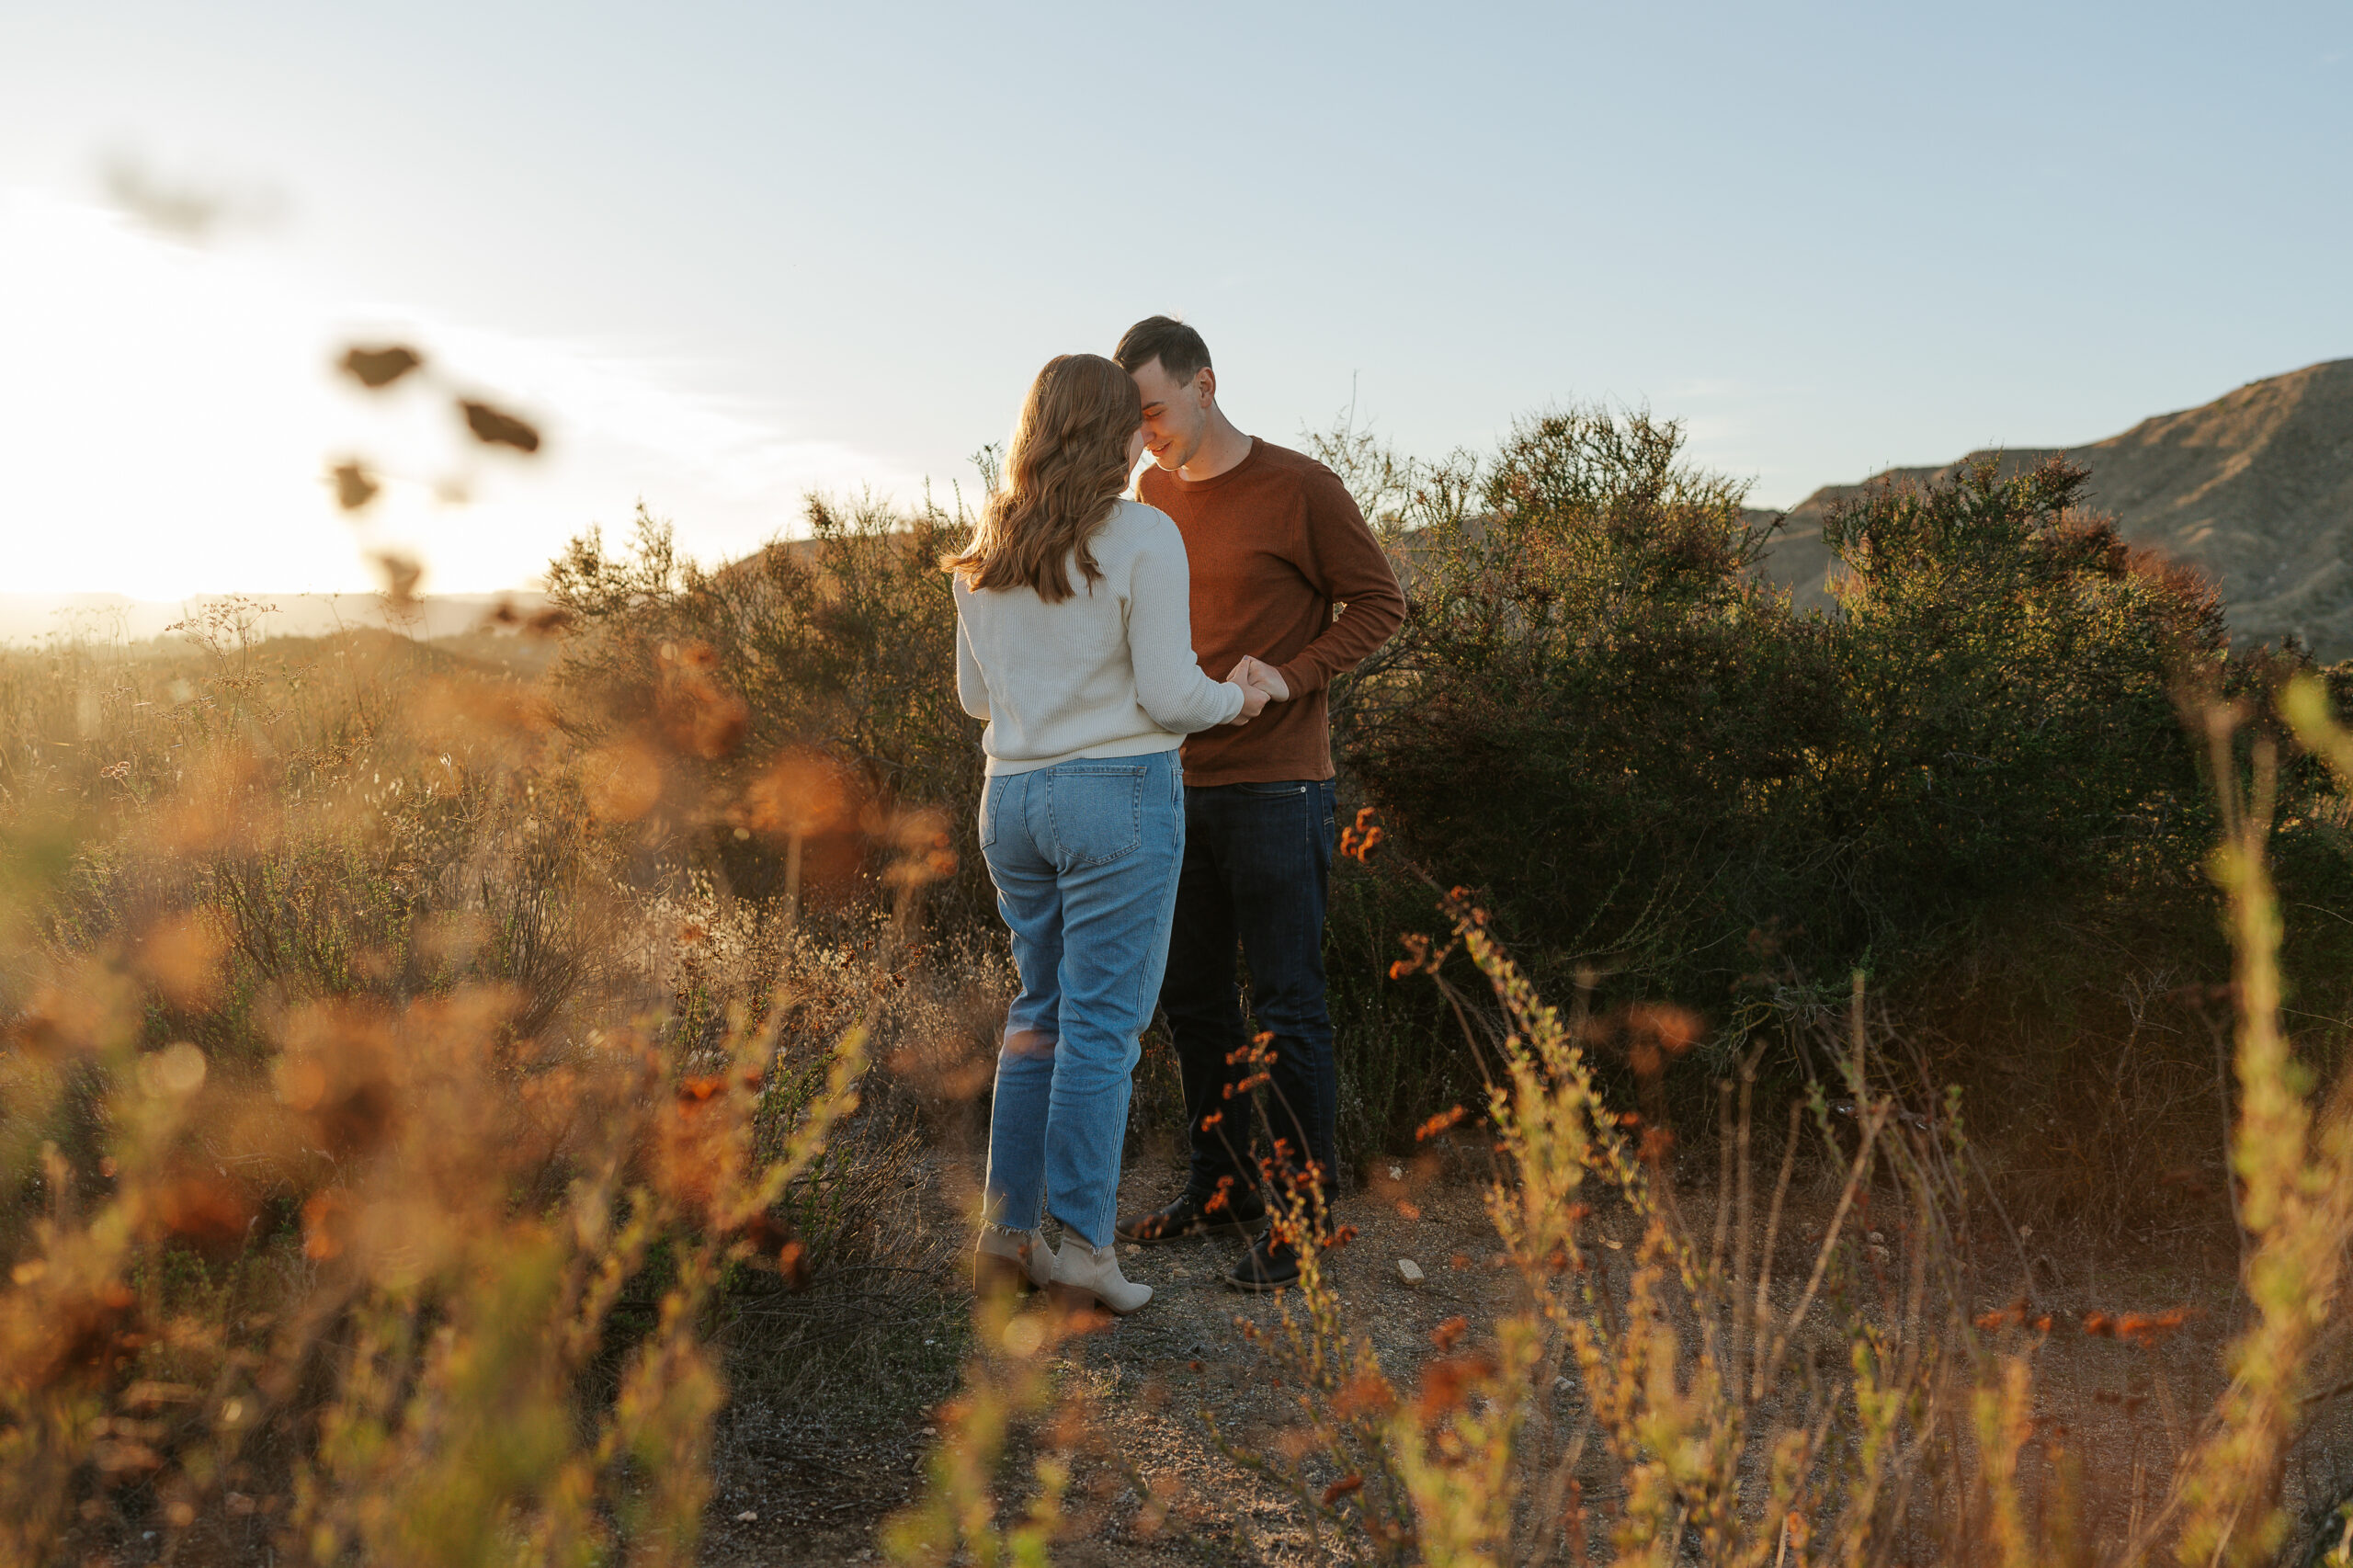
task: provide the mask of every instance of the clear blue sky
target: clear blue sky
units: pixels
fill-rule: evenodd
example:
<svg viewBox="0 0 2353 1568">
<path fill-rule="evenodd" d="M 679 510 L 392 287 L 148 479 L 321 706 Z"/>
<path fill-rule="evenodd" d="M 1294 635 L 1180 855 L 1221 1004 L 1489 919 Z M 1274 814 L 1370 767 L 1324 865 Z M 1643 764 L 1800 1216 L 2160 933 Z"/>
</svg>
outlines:
<svg viewBox="0 0 2353 1568">
<path fill-rule="evenodd" d="M 1109 347 L 1128 321 L 1168 309 L 1203 328 L 1237 420 L 1279 441 L 1349 403 L 1411 450 L 1486 444 L 1518 414 L 1563 399 L 1611 397 L 1688 420 L 1699 459 L 1749 477 L 1771 505 L 1893 462 L 1943 460 L 1976 445 L 2080 442 L 2353 346 L 2353 6 L 960 6 L 6 4 L 0 6 L 0 192 L 15 192 L 18 249 L 99 197 L 100 158 L 124 149 L 163 174 L 279 194 L 283 218 L 222 245 L 341 309 L 504 354 L 574 353 L 736 433 L 625 449 L 580 432 L 603 455 L 558 488 L 558 510 L 485 512 L 512 539 L 476 560 L 449 541 L 442 586 L 483 586 L 560 544 L 560 515 L 621 519 L 639 492 L 710 553 L 792 521 L 799 478 L 956 476 L 972 449 L 1006 432 L 1025 381 L 1049 353 Z M 22 393 L 0 441 L 12 467 L 56 449 Z M 57 585 L 114 586 L 97 557 L 51 572 Z M 134 536 L 149 520 L 95 509 L 81 523 Z M 0 527 L 60 520 L 29 516 L 0 488 Z M 729 482 L 711 473 L 756 446 L 768 454 Z"/>
</svg>

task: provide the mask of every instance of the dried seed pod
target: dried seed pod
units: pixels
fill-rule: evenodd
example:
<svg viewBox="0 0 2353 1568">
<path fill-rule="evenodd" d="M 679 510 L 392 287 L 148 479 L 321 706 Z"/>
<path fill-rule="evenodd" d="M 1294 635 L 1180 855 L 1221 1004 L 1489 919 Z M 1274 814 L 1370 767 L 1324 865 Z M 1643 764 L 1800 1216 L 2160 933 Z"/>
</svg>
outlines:
<svg viewBox="0 0 2353 1568">
<path fill-rule="evenodd" d="M 414 350 L 401 344 L 370 348 L 355 345 L 349 348 L 340 362 L 340 368 L 369 390 L 382 390 L 424 365 L 424 359 Z"/>
<path fill-rule="evenodd" d="M 458 405 L 474 437 L 483 444 L 506 446 L 527 454 L 537 452 L 541 443 L 540 432 L 528 422 L 483 402 L 460 399 Z"/>
<path fill-rule="evenodd" d="M 337 505 L 346 512 L 358 511 L 368 506 L 381 492 L 381 486 L 357 459 L 346 460 L 331 468 L 330 476 L 334 482 Z"/>
</svg>

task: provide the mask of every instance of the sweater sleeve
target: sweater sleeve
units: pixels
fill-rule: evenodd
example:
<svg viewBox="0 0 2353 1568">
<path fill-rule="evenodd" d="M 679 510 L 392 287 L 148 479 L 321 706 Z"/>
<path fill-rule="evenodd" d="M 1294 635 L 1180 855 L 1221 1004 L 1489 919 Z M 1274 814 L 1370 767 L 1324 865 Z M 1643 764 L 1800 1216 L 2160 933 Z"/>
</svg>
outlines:
<svg viewBox="0 0 2353 1568">
<path fill-rule="evenodd" d="M 1189 571 L 1182 538 L 1172 520 L 1155 512 L 1155 520 L 1133 561 L 1126 628 L 1138 700 L 1154 722 L 1171 733 L 1189 734 L 1228 723 L 1241 713 L 1245 699 L 1238 685 L 1212 680 L 1200 669 L 1191 641 Z"/>
<path fill-rule="evenodd" d="M 983 673 L 971 645 L 968 626 L 960 608 L 957 619 L 957 684 L 960 701 L 968 715 L 986 722 L 993 717 Z"/>
<path fill-rule="evenodd" d="M 1296 563 L 1320 595 L 1346 608 L 1290 662 L 1277 671 L 1292 698 L 1327 687 L 1334 676 L 1355 667 L 1384 643 L 1403 622 L 1406 603 L 1391 564 L 1344 484 L 1330 471 L 1318 465 L 1307 486 L 1304 557 Z"/>
</svg>

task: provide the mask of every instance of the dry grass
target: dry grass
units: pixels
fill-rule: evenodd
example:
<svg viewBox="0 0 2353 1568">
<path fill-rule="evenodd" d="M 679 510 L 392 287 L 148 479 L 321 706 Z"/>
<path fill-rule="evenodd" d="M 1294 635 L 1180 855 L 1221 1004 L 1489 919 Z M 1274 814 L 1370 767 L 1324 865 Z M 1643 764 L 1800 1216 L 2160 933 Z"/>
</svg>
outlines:
<svg viewBox="0 0 2353 1568">
<path fill-rule="evenodd" d="M 233 616 L 179 655 L 67 645 L 0 658 L 0 817 L 8 878 L 0 916 L 1 1241 L 11 1270 L 0 1315 L 0 1561 L 37 1562 L 102 1553 L 414 1562 L 692 1560 L 729 1377 L 788 1356 L 794 1375 L 765 1379 L 785 1399 L 823 1378 L 823 1350 L 915 1300 L 937 1301 L 943 1246 L 911 1250 L 927 1118 L 950 1119 L 998 982 L 988 955 L 918 949 L 905 916 L 927 860 L 897 880 L 901 918 L 734 901 L 661 851 L 662 835 L 720 808 L 679 790 L 618 787 L 535 689 L 396 638 L 265 644 Z M 904 834 L 877 841 L 878 870 L 904 863 Z M 673 765 L 652 747 L 634 762 L 660 777 Z"/>
</svg>

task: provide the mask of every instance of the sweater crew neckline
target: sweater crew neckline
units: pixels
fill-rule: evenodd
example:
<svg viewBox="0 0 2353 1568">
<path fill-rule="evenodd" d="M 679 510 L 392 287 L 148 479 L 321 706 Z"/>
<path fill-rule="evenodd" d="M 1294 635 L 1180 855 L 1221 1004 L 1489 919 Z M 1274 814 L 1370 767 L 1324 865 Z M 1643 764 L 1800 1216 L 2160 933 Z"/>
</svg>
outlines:
<svg viewBox="0 0 2353 1568">
<path fill-rule="evenodd" d="M 1251 448 L 1245 457 L 1232 468 L 1217 475 L 1198 481 L 1186 479 L 1180 472 L 1170 472 L 1170 476 L 1185 494 L 1198 494 L 1216 489 L 1249 471 L 1258 462 L 1265 443 L 1254 435 L 1251 438 Z"/>
</svg>

